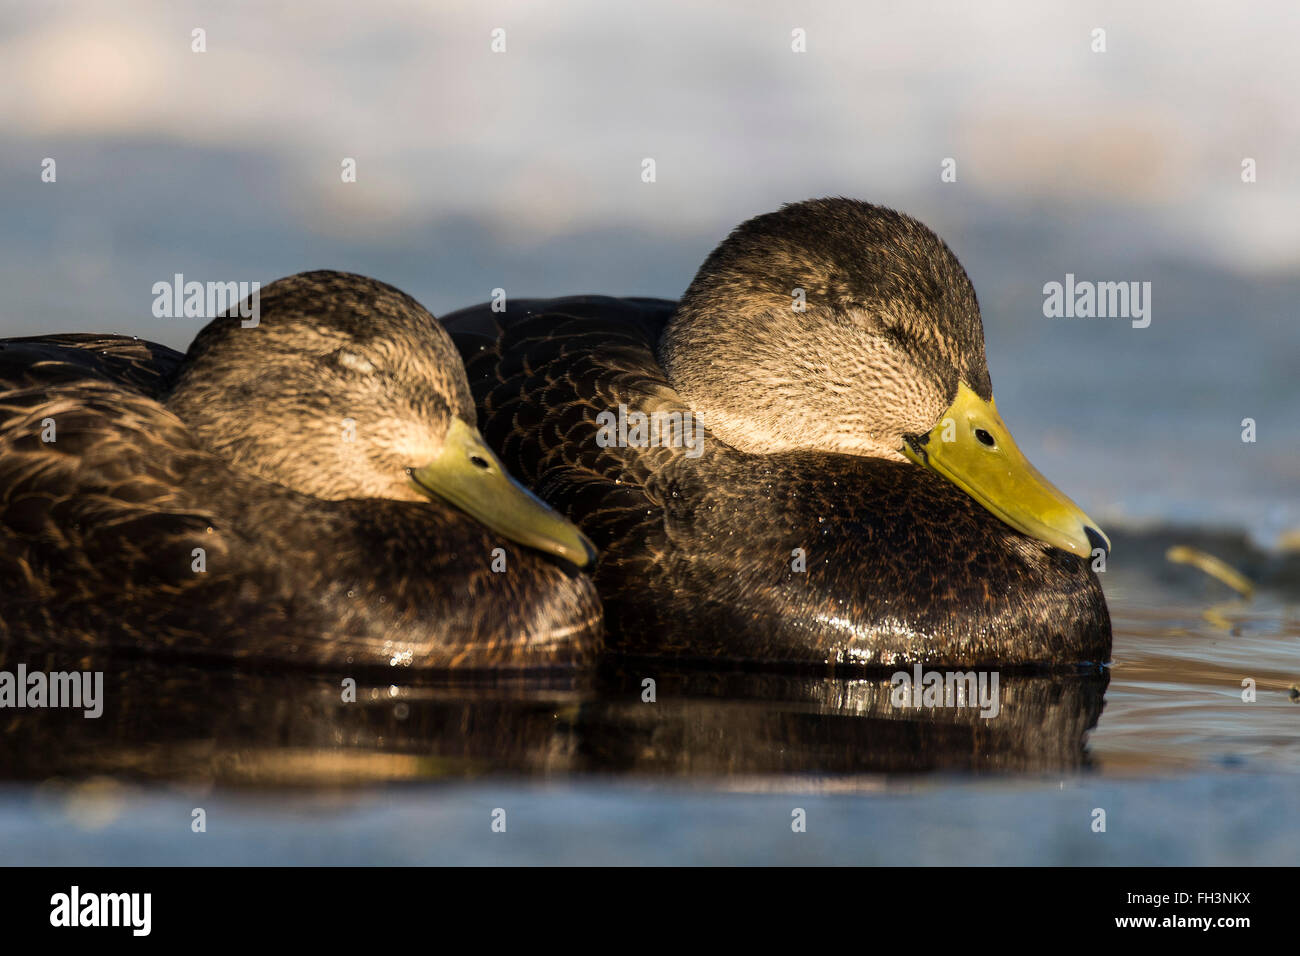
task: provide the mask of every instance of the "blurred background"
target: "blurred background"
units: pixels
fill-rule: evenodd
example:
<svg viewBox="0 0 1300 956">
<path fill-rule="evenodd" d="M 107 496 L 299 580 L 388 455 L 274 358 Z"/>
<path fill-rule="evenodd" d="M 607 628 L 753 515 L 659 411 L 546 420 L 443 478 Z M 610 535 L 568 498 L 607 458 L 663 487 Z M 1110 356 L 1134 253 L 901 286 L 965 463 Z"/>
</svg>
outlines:
<svg viewBox="0 0 1300 956">
<path fill-rule="evenodd" d="M 919 217 L 950 242 L 980 292 L 998 406 L 1032 461 L 1105 524 L 1175 523 L 1244 529 L 1266 547 L 1300 525 L 1300 315 L 1300 6 L 1289 0 L 1226 7 L 1210 3 L 780 3 L 434 2 L 193 3 L 164 0 L 119 5 L 55 1 L 0 4 L 0 334 L 111 329 L 185 348 L 202 321 L 152 317 L 152 283 L 171 279 L 266 281 L 308 268 L 340 268 L 392 281 L 438 313 L 487 299 L 498 285 L 514 296 L 593 292 L 677 297 L 709 250 L 742 219 L 812 195 L 843 194 L 894 206 Z M 1152 324 L 1140 330 L 1123 319 L 1045 319 L 1042 286 L 1070 273 L 1081 280 L 1151 282 Z M 1242 419 L 1255 419 L 1258 442 L 1242 443 Z M 356 159 L 356 182 L 341 181 L 343 158 Z M 44 158 L 56 160 L 57 182 L 41 181 Z M 656 182 L 642 182 L 642 159 L 656 160 Z M 1257 182 L 1242 182 L 1243 160 L 1254 159 Z M 806 53 L 792 51 L 793 30 L 806 31 Z M 956 182 L 940 181 L 944 160 L 955 160 Z M 495 29 L 504 29 L 505 52 L 492 52 Z M 206 52 L 193 52 L 194 29 L 203 29 Z"/>
</svg>

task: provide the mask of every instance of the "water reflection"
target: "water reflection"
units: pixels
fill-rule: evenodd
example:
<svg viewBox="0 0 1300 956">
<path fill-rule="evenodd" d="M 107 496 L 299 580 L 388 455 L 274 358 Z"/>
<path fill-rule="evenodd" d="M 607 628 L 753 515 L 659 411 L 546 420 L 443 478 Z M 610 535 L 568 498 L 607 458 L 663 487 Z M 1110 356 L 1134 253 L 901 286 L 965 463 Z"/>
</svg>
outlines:
<svg viewBox="0 0 1300 956">
<path fill-rule="evenodd" d="M 999 682 L 999 714 L 986 720 L 976 708 L 900 708 L 891 701 L 889 675 L 846 678 L 763 672 L 720 673 L 669 667 L 654 661 L 611 663 L 599 672 L 414 681 L 403 671 L 356 676 L 355 700 L 344 701 L 343 675 L 272 673 L 144 659 L 44 658 L 32 650 L 0 649 L 0 671 L 25 663 L 30 670 L 104 670 L 104 715 L 86 720 L 79 710 L 0 709 L 0 777 L 7 781 L 79 780 L 102 776 L 205 784 L 327 787 L 415 779 L 462 778 L 493 774 L 629 774 L 704 777 L 796 774 L 841 775 L 927 771 L 1059 771 L 1089 765 L 1085 736 L 1097 722 L 1108 677 L 1105 673 L 1039 675 L 1002 673 Z M 654 702 L 645 701 L 647 677 L 654 681 Z"/>
<path fill-rule="evenodd" d="M 1043 771 L 1075 769 L 1089 765 L 1085 736 L 1097 723 L 1109 677 L 1105 671 L 1046 675 L 1002 673 L 999 678 L 1000 709 L 996 717 L 984 718 L 977 707 L 900 707 L 894 703 L 889 672 L 868 677 L 836 678 L 764 673 L 723 673 L 659 670 L 648 664 L 621 667 L 606 675 L 603 698 L 586 706 L 582 749 L 592 768 L 664 774 L 711 775 L 794 773 L 845 774 L 926 771 Z M 642 681 L 651 675 L 656 681 L 657 703 L 642 702 Z"/>
</svg>

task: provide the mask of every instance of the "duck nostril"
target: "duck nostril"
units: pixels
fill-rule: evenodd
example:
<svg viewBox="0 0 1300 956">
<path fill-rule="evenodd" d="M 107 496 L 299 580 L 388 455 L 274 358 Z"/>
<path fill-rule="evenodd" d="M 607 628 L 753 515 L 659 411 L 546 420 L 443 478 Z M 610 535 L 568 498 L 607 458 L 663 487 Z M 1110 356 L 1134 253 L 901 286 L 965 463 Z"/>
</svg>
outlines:
<svg viewBox="0 0 1300 956">
<path fill-rule="evenodd" d="M 488 470 L 490 467 L 490 463 L 483 457 L 476 455 L 471 455 L 470 458 L 471 463 L 483 470 Z"/>
<path fill-rule="evenodd" d="M 987 431 L 981 428 L 977 428 L 974 433 L 978 441 L 989 447 L 995 447 L 995 441 L 992 435 Z"/>
</svg>

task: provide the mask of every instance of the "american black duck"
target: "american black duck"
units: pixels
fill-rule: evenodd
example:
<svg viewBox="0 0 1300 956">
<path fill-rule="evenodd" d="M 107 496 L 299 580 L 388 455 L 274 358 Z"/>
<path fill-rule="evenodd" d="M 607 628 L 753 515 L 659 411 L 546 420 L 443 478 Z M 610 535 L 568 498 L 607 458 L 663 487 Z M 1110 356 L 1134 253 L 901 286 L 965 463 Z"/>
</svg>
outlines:
<svg viewBox="0 0 1300 956">
<path fill-rule="evenodd" d="M 589 579 L 575 571 L 595 556 L 579 531 L 512 480 L 480 439 L 462 364 L 444 330 L 416 301 L 382 282 L 344 273 L 315 271 L 280 280 L 260 291 L 260 321 L 248 329 L 237 315 L 217 318 L 200 331 L 186 354 L 122 336 L 68 335 L 6 340 L 0 346 L 0 637 L 52 646 L 288 661 L 316 667 L 409 665 L 430 668 L 533 668 L 587 661 L 601 644 L 600 604 Z"/>
<path fill-rule="evenodd" d="M 1037 472 L 1019 452 L 994 406 L 976 294 L 957 258 L 929 228 L 899 212 L 844 198 L 797 203 L 742 224 L 708 257 L 681 301 L 587 295 L 554 299 L 509 299 L 503 312 L 485 304 L 447 315 L 443 320 L 464 357 L 484 436 L 514 473 L 584 530 L 603 552 L 594 577 L 605 605 L 612 647 L 637 654 L 827 665 L 893 666 L 906 661 L 1067 667 L 1109 659 L 1111 624 L 1092 561 L 1110 547 L 1095 523 Z"/>
</svg>

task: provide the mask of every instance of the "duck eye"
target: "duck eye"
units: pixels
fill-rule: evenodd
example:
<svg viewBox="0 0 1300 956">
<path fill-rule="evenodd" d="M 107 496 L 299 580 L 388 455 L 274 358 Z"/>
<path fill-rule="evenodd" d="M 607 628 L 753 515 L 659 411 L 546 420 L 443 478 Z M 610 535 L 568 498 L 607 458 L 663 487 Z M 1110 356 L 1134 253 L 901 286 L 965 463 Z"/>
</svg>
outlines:
<svg viewBox="0 0 1300 956">
<path fill-rule="evenodd" d="M 340 366 L 362 374 L 370 374 L 376 371 L 375 365 L 361 355 L 345 349 L 340 349 L 335 354 L 335 359 Z"/>
<path fill-rule="evenodd" d="M 978 441 L 979 441 L 986 446 L 991 447 L 995 447 L 995 440 L 989 432 L 981 428 L 977 428 L 975 431 L 975 435 Z"/>
<path fill-rule="evenodd" d="M 470 458 L 471 463 L 482 470 L 486 470 L 490 469 L 490 463 L 484 458 L 478 455 L 471 455 Z"/>
</svg>

